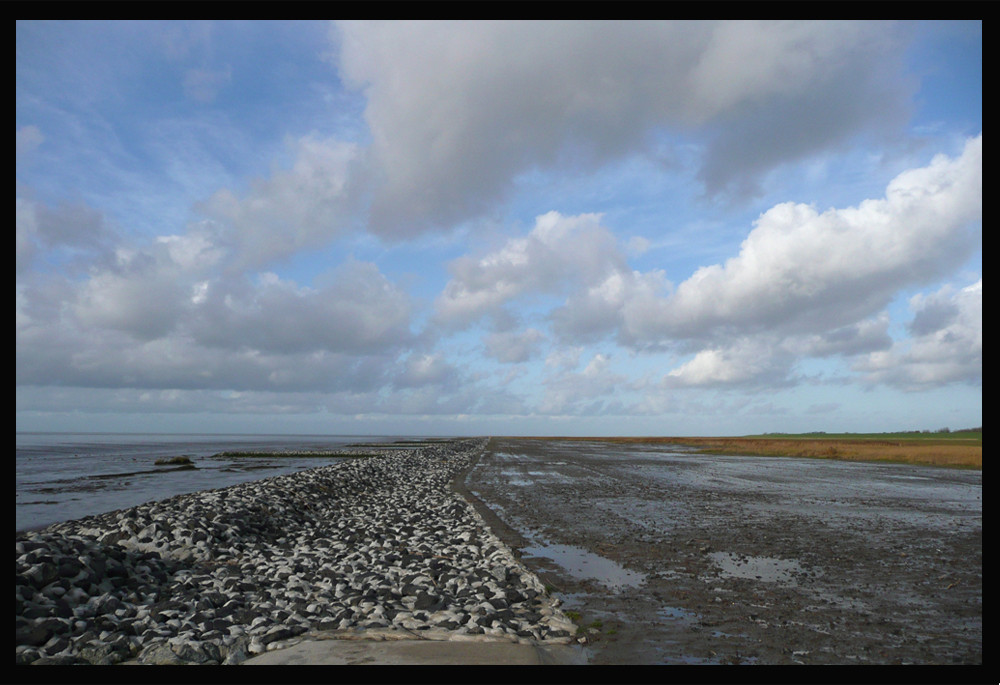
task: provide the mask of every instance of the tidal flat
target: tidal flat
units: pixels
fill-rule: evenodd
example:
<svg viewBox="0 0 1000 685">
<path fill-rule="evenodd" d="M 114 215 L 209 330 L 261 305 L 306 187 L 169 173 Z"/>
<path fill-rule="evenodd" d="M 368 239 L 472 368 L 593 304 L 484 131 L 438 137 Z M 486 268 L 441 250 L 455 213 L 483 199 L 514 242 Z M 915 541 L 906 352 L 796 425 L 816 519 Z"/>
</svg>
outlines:
<svg viewBox="0 0 1000 685">
<path fill-rule="evenodd" d="M 493 439 L 463 482 L 468 494 L 494 529 L 563 601 L 578 625 L 592 664 L 903 664 L 942 665 L 982 663 L 982 471 L 894 463 L 708 454 L 693 446 L 651 442 L 566 439 Z"/>
</svg>

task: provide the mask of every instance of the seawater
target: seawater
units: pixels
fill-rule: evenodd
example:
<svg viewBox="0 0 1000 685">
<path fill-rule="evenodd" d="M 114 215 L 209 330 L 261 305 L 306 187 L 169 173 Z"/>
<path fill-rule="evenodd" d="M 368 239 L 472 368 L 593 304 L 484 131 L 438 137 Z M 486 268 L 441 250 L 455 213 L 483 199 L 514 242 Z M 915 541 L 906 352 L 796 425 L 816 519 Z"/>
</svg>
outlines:
<svg viewBox="0 0 1000 685">
<path fill-rule="evenodd" d="M 125 508 L 186 493 L 214 489 L 330 464 L 344 458 L 334 457 L 285 456 L 274 458 L 216 456 L 228 451 L 316 452 L 337 450 L 350 445 L 412 441 L 421 439 L 405 436 L 239 435 L 64 433 L 18 433 L 16 437 L 16 531 L 41 527 L 54 523 Z M 179 470 L 153 464 L 156 459 L 189 455 L 196 468 Z"/>
</svg>

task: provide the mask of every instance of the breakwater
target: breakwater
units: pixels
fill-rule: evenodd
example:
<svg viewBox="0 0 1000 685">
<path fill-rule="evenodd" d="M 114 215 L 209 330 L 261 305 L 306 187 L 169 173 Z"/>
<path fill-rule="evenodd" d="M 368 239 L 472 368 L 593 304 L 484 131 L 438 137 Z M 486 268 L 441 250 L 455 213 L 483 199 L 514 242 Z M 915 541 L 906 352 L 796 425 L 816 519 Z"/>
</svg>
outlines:
<svg viewBox="0 0 1000 685">
<path fill-rule="evenodd" d="M 365 631 L 447 634 L 453 639 L 571 642 L 575 628 L 540 582 L 487 527 L 472 507 L 449 487 L 453 478 L 466 470 L 485 447 L 485 440 L 456 441 L 397 451 L 219 489 L 188 494 L 16 535 L 16 664 L 112 664 L 127 661 L 160 664 L 236 664 L 253 655 L 321 632 L 356 636 Z"/>
</svg>

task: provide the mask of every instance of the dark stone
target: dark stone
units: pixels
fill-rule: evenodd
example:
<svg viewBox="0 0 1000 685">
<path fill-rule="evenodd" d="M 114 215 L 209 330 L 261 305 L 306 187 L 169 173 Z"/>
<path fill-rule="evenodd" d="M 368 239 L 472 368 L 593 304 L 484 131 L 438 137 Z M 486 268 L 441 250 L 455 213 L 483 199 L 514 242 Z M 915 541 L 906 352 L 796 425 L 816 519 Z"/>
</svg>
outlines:
<svg viewBox="0 0 1000 685">
<path fill-rule="evenodd" d="M 260 615 L 259 613 L 253 610 L 245 608 L 240 608 L 232 614 L 232 619 L 234 623 L 249 625 L 256 617 Z"/>
<path fill-rule="evenodd" d="M 146 647 L 141 653 L 138 659 L 141 663 L 156 665 L 179 665 L 187 663 L 181 659 L 177 655 L 166 642 L 159 642 Z"/>
<path fill-rule="evenodd" d="M 104 577 L 108 569 L 109 563 L 107 557 L 102 554 L 92 554 L 86 561 L 93 573 L 100 578 Z"/>
<path fill-rule="evenodd" d="M 34 588 L 41 589 L 53 582 L 59 577 L 59 569 L 54 563 L 46 562 L 42 562 L 34 565 L 26 571 L 24 575 Z"/>
<path fill-rule="evenodd" d="M 34 604 L 28 606 L 18 613 L 18 615 L 26 619 L 39 619 L 48 617 L 53 615 L 54 612 L 53 607 L 39 604 Z M 72 610 L 70 610 L 70 615 L 72 615 Z"/>
<path fill-rule="evenodd" d="M 416 596 L 416 600 L 413 607 L 414 610 L 424 610 L 435 611 L 439 608 L 441 603 L 439 597 L 420 591 Z"/>
<path fill-rule="evenodd" d="M 262 643 L 266 645 L 272 642 L 290 638 L 300 634 L 307 630 L 304 626 L 294 625 L 292 626 L 280 626 L 272 629 L 261 637 Z"/>
<path fill-rule="evenodd" d="M 128 641 L 123 639 L 115 642 L 109 643 L 97 641 L 92 641 L 81 648 L 78 653 L 80 657 L 94 665 L 111 665 L 119 663 L 129 657 Z"/>
<path fill-rule="evenodd" d="M 121 605 L 121 600 L 115 596 L 110 594 L 106 594 L 97 599 L 96 606 L 99 613 L 114 613 Z"/>
<path fill-rule="evenodd" d="M 526 597 L 519 592 L 512 589 L 508 589 L 505 594 L 506 599 L 509 604 L 514 604 L 525 601 Z"/>
<path fill-rule="evenodd" d="M 54 656 L 45 656 L 30 662 L 32 665 L 59 666 L 82 665 L 90 665 L 90 662 L 77 655 L 56 655 Z"/>
<path fill-rule="evenodd" d="M 68 638 L 60 636 L 56 638 L 56 641 L 46 647 L 46 651 L 53 656 L 65 650 L 70 646 L 70 642 Z"/>
<path fill-rule="evenodd" d="M 205 626 L 211 630 L 215 630 L 227 634 L 229 628 L 232 624 L 227 620 L 219 618 L 215 618 L 206 622 Z"/>
<path fill-rule="evenodd" d="M 34 621 L 22 626 L 16 626 L 16 644 L 20 645 L 39 646 L 43 645 L 64 627 L 63 624 L 52 619 L 46 620 Z"/>
<path fill-rule="evenodd" d="M 185 662 L 199 664 L 219 664 L 222 660 L 222 656 L 218 646 L 210 642 L 198 642 L 196 643 L 186 642 L 174 647 L 174 651 L 178 658 Z"/>
</svg>

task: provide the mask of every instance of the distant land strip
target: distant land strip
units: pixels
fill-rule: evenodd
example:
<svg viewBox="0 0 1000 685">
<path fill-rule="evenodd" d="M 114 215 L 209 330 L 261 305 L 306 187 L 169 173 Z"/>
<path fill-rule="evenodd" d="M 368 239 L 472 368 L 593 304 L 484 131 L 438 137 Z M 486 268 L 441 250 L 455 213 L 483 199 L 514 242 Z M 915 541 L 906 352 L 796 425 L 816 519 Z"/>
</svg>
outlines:
<svg viewBox="0 0 1000 685">
<path fill-rule="evenodd" d="M 677 444 L 695 447 L 704 454 L 790 457 L 902 463 L 957 468 L 982 469 L 982 431 L 966 431 L 926 433 L 910 432 L 865 434 L 843 433 L 776 434 L 735 437 L 599 437 L 546 436 L 529 438 L 540 440 L 569 440 L 632 444 Z"/>
</svg>

